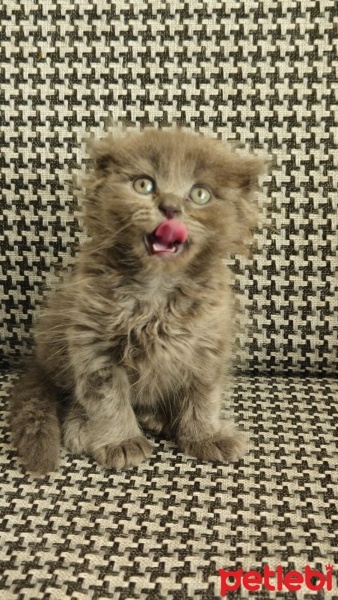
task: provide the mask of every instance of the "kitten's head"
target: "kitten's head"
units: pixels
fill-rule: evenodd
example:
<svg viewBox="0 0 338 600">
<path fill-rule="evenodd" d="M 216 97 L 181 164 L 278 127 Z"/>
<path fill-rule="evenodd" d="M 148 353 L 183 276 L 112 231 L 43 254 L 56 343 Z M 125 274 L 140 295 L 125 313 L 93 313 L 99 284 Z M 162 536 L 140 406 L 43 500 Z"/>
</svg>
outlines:
<svg viewBox="0 0 338 600">
<path fill-rule="evenodd" d="M 226 147 L 218 140 L 180 130 L 145 130 L 144 132 L 113 136 L 91 143 L 91 153 L 94 160 L 94 170 L 88 181 L 85 206 L 85 223 L 94 242 L 112 252 L 122 268 L 150 268 L 174 270 L 190 265 L 206 264 L 216 258 L 223 258 L 228 253 L 242 251 L 256 222 L 256 213 L 254 199 L 258 177 L 264 170 L 264 162 L 255 156 L 244 157 Z"/>
</svg>

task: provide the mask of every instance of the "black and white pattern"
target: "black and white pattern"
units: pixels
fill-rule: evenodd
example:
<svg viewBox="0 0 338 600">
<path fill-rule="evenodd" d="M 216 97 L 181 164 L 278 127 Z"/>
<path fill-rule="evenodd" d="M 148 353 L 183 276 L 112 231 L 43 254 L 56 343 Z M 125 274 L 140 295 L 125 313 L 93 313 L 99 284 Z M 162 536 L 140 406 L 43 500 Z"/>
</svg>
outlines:
<svg viewBox="0 0 338 600">
<path fill-rule="evenodd" d="M 2 545 L 2 585 L 8 598 L 39 599 L 71 598 L 112 599 L 188 599 L 213 600 L 220 597 L 220 580 L 218 569 L 262 570 L 265 565 L 303 572 L 307 564 L 326 574 L 326 563 L 338 565 L 337 508 L 336 500 L 338 452 L 336 438 L 338 380 L 261 377 L 238 377 L 234 389 L 234 406 L 236 418 L 250 440 L 250 453 L 236 466 L 205 464 L 180 454 L 173 443 L 158 439 L 153 456 L 139 467 L 120 473 L 106 472 L 89 458 L 78 458 L 64 452 L 60 472 L 35 481 L 18 468 L 6 428 L 2 445 L 3 468 L 7 474 L 1 485 L 3 516 L 0 526 Z M 274 598 L 262 591 L 252 596 L 242 588 L 238 595 L 228 594 L 227 598 Z M 3 382 L 4 393 L 8 392 L 10 381 L 6 376 Z M 319 592 L 317 598 L 338 598 L 338 590 L 331 597 Z M 275 598 L 296 598 L 284 591 Z M 314 598 L 304 587 L 302 598 Z"/>
<path fill-rule="evenodd" d="M 337 475 L 338 234 L 337 169 L 337 8 L 335 0 L 163 1 L 51 0 L 8 0 L 0 5 L 1 106 L 0 151 L 0 259 L 1 403 L 3 429 L 1 453 L 1 595 L 5 600 L 106 599 L 212 599 L 220 597 L 218 568 L 262 571 L 263 565 L 303 571 L 307 564 L 323 572 L 329 562 L 338 570 Z M 151 461 L 124 473 L 104 472 L 88 458 L 79 459 L 64 452 L 59 472 L 35 482 L 17 464 L 7 428 L 7 398 L 13 376 L 4 367 L 28 351 L 31 329 L 47 287 L 53 286 L 57 270 L 69 267 L 77 245 L 85 237 L 79 226 L 73 192 L 74 181 L 86 171 L 85 137 L 102 135 L 114 122 L 119 126 L 162 127 L 175 123 L 228 140 L 237 140 L 260 155 L 272 157 L 272 170 L 262 181 L 260 226 L 252 259 L 231 258 L 243 326 L 238 335 L 238 372 L 229 401 L 236 420 L 250 435 L 250 452 L 238 466 L 206 465 L 179 454 L 174 444 L 159 439 Z M 313 598 L 305 588 L 297 592 L 247 592 L 243 587 L 226 598 Z M 336 575 L 332 592 L 318 592 L 316 598 L 338 598 Z"/>
</svg>

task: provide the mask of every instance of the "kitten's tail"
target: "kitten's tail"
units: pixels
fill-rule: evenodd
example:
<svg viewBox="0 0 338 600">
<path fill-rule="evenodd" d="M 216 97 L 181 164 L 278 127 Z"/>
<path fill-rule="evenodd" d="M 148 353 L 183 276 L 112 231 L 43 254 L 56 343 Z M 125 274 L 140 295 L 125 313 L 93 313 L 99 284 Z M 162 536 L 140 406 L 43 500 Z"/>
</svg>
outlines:
<svg viewBox="0 0 338 600">
<path fill-rule="evenodd" d="M 29 470 L 39 475 L 43 475 L 56 469 L 59 460 L 61 441 L 61 429 L 58 414 L 58 406 L 56 390 L 51 382 L 47 380 L 43 372 L 37 365 L 29 369 L 18 381 L 13 390 L 10 401 L 10 422 L 13 441 L 23 462 Z"/>
</svg>

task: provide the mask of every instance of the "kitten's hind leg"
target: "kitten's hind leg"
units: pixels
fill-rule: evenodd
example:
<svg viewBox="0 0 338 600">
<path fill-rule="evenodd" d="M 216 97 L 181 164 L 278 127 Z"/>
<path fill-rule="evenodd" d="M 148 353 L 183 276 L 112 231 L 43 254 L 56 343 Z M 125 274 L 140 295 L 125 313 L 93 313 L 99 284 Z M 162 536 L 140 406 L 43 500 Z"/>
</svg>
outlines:
<svg viewBox="0 0 338 600">
<path fill-rule="evenodd" d="M 13 441 L 23 462 L 31 472 L 42 475 L 56 469 L 59 459 L 61 439 L 58 412 L 57 392 L 52 384 L 46 377 L 38 366 L 32 368 L 19 379 L 12 392 L 10 402 L 10 423 Z"/>
<path fill-rule="evenodd" d="M 161 434 L 165 436 L 170 437 L 172 433 L 171 425 L 167 417 L 167 420 L 163 412 L 161 412 L 155 407 L 140 408 L 138 405 L 134 410 L 136 414 L 137 419 L 142 428 L 143 429 L 157 435 Z"/>
</svg>

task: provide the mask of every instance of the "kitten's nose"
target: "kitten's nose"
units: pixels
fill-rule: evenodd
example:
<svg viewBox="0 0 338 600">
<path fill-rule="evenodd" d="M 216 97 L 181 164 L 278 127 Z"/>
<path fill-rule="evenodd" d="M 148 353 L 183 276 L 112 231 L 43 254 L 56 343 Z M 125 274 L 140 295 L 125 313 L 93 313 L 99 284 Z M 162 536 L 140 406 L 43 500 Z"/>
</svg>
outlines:
<svg viewBox="0 0 338 600">
<path fill-rule="evenodd" d="M 172 219 L 177 215 L 181 213 L 181 210 L 175 206 L 162 204 L 160 205 L 159 206 L 159 210 L 161 210 L 167 218 L 168 219 Z"/>
</svg>

